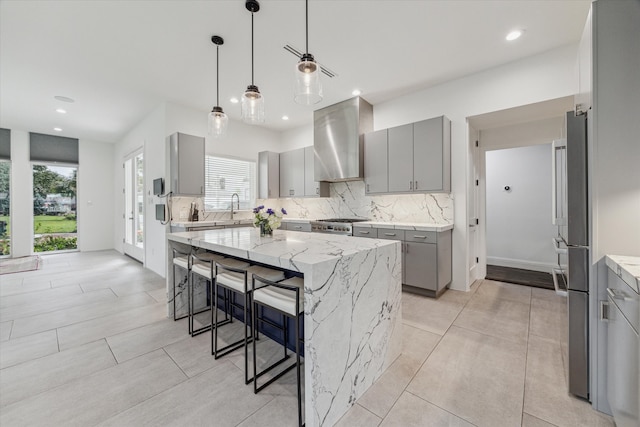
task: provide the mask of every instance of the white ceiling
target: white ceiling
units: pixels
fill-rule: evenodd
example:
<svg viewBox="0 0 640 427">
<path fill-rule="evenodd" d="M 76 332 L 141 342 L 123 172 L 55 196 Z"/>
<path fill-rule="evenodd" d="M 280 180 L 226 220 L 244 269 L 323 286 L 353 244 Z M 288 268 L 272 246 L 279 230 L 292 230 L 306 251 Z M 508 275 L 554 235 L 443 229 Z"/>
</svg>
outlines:
<svg viewBox="0 0 640 427">
<path fill-rule="evenodd" d="M 226 40 L 220 51 L 220 104 L 231 119 L 239 119 L 240 106 L 229 101 L 232 96 L 239 97 L 250 82 L 250 13 L 244 8 L 244 0 L 107 1 L 89 0 L 65 1 L 0 1 L 0 123 L 2 127 L 53 134 L 56 126 L 64 130 L 59 135 L 114 143 L 164 100 L 203 111 L 203 122 L 215 101 L 215 47 L 209 39 L 216 33 Z M 580 40 L 591 0 L 426 1 L 376 0 L 361 1 L 315 0 L 309 1 L 310 53 L 339 76 L 324 79 L 324 101 L 311 108 L 293 103 L 293 70 L 297 59 L 282 48 L 286 44 L 304 50 L 304 0 L 261 0 L 261 9 L 255 16 L 255 81 L 266 99 L 266 128 L 280 131 L 312 122 L 312 111 L 351 97 L 352 89 L 361 88 L 363 97 L 373 104 Z M 516 27 L 526 31 L 516 42 L 505 42 L 505 34 Z M 55 100 L 56 95 L 71 97 L 76 101 L 73 105 Z M 69 113 L 60 116 L 54 109 L 65 108 Z M 280 118 L 286 114 L 291 118 L 285 122 Z"/>
</svg>

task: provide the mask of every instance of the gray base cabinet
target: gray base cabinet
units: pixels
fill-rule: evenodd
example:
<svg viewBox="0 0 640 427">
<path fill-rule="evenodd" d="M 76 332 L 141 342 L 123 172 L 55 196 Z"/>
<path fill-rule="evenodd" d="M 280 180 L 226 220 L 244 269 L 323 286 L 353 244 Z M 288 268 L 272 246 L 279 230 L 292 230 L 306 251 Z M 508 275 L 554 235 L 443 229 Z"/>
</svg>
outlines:
<svg viewBox="0 0 640 427">
<path fill-rule="evenodd" d="M 402 264 L 403 268 L 402 281 L 404 290 L 436 297 L 443 293 L 451 282 L 452 276 L 452 231 L 434 232 L 428 232 L 392 229 L 359 227 L 355 226 L 353 236 L 385 239 L 400 240 L 402 244 Z"/>
</svg>

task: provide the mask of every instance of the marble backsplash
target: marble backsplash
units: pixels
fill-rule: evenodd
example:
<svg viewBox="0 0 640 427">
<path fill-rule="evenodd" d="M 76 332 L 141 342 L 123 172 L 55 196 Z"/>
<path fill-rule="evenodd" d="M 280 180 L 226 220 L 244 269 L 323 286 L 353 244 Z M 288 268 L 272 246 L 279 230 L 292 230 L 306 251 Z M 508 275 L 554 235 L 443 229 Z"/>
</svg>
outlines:
<svg viewBox="0 0 640 427">
<path fill-rule="evenodd" d="M 256 201 L 257 205 L 261 204 L 276 209 L 283 208 L 288 212 L 287 218 L 303 218 L 314 219 L 337 218 L 365 218 L 373 221 L 386 222 L 403 222 L 441 224 L 448 224 L 453 223 L 454 201 L 451 195 L 447 193 L 406 194 L 370 196 L 365 195 L 365 186 L 364 181 L 330 183 L 330 198 L 304 198 L 260 199 Z M 189 211 L 191 202 L 196 202 L 200 212 L 199 221 L 230 219 L 230 211 L 203 212 L 202 208 L 203 204 L 202 198 L 192 197 L 172 197 L 172 217 L 174 221 L 186 221 Z M 252 211 L 241 211 L 234 214 L 235 219 L 253 218 Z"/>
<path fill-rule="evenodd" d="M 289 218 L 308 218 L 313 219 L 336 218 L 366 218 L 373 221 L 388 222 L 406 222 L 440 224 L 449 224 L 453 222 L 454 209 L 452 195 L 445 193 L 411 194 L 369 196 L 365 195 L 365 185 L 363 181 L 330 183 L 330 198 L 303 198 L 258 200 L 258 204 L 263 204 L 270 207 L 285 208 Z"/>
</svg>

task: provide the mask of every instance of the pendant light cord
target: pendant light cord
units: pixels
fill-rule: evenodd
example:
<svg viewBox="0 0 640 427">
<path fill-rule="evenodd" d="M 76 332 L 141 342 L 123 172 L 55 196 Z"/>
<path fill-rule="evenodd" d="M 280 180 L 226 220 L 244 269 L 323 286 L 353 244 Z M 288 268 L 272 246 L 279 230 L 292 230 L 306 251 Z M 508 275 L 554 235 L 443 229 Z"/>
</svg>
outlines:
<svg viewBox="0 0 640 427">
<path fill-rule="evenodd" d="M 219 47 L 220 46 L 216 45 L 216 106 L 220 106 L 219 99 Z"/>
<path fill-rule="evenodd" d="M 305 4 L 306 16 L 306 51 L 307 55 L 309 53 L 308 42 L 309 35 L 308 28 L 308 0 L 306 0 Z"/>
<path fill-rule="evenodd" d="M 251 80 L 252 87 L 254 84 L 254 14 L 252 11 L 251 16 Z"/>
</svg>

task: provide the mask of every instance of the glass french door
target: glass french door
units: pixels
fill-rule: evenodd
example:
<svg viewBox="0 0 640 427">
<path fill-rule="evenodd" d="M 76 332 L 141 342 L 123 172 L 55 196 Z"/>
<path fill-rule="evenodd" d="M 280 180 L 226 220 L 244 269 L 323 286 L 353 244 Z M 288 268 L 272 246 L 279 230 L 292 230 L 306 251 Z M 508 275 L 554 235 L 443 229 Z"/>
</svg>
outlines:
<svg viewBox="0 0 640 427">
<path fill-rule="evenodd" d="M 124 253 L 136 259 L 141 262 L 144 262 L 144 178 L 143 155 L 142 148 L 125 158 L 123 165 L 124 177 L 124 211 L 123 215 L 125 232 L 124 234 L 123 249 Z"/>
</svg>

